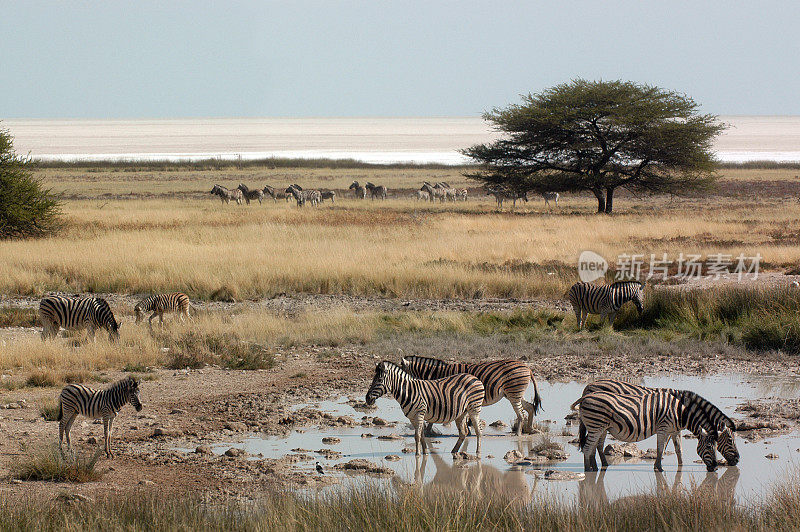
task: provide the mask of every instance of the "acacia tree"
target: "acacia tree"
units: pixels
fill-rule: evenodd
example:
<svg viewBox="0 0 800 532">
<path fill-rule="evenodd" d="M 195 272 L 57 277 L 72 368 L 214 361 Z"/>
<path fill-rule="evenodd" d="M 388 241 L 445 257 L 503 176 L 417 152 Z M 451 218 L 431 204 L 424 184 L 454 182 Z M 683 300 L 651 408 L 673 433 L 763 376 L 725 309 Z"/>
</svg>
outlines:
<svg viewBox="0 0 800 532">
<path fill-rule="evenodd" d="M 60 212 L 60 203 L 48 190 L 44 189 L 40 181 L 32 175 L 31 168 L 32 164 L 29 158 L 17 155 L 13 148 L 13 139 L 7 130 L 0 129 L 0 238 L 42 236 L 56 229 Z"/>
<path fill-rule="evenodd" d="M 494 124 L 495 129 L 505 134 L 501 139 L 490 144 L 475 145 L 461 152 L 482 164 L 481 170 L 466 175 L 488 186 L 513 190 L 543 192 L 590 191 L 598 200 L 598 213 L 612 213 L 614 191 L 621 187 L 637 192 L 683 194 L 707 189 L 713 184 L 716 163 L 711 148 L 714 137 L 724 129 L 715 115 L 698 113 L 698 104 L 685 95 L 655 87 L 622 81 L 590 81 L 579 79 L 524 97 L 522 104 L 513 104 L 484 114 L 484 119 Z"/>
</svg>

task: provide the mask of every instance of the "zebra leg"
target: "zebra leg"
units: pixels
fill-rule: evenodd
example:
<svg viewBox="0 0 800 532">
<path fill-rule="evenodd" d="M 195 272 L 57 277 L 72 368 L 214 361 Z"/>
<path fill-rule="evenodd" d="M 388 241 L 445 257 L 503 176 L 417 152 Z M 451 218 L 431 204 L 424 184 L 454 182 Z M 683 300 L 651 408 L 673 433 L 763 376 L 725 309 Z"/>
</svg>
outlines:
<svg viewBox="0 0 800 532">
<path fill-rule="evenodd" d="M 114 455 L 111 453 L 110 444 L 112 426 L 112 419 L 103 417 L 104 436 L 105 450 L 107 458 L 112 459 Z"/>
<path fill-rule="evenodd" d="M 673 434 L 672 439 L 677 459 L 678 465 L 682 467 L 682 448 L 680 438 L 680 432 Z"/>
<path fill-rule="evenodd" d="M 479 414 L 479 410 L 477 411 L 472 411 L 468 412 L 469 417 L 474 427 L 476 436 L 476 456 L 480 457 L 481 453 L 481 440 L 482 434 L 480 424 Z"/>
<path fill-rule="evenodd" d="M 95 342 L 96 338 L 96 329 L 95 327 L 90 325 L 87 329 L 87 333 L 89 338 L 92 342 Z"/>
<path fill-rule="evenodd" d="M 522 401 L 519 399 L 514 400 L 508 399 L 511 403 L 517 417 L 517 427 L 516 434 L 518 437 L 522 435 L 523 415 L 522 414 Z"/>
<path fill-rule="evenodd" d="M 532 432 L 532 426 L 534 415 L 534 408 L 533 404 L 528 402 L 523 398 L 522 403 L 523 409 L 528 413 L 528 417 L 525 425 L 527 434 Z"/>
<path fill-rule="evenodd" d="M 576 324 L 579 330 L 581 329 L 581 322 L 582 312 L 580 306 L 578 305 L 573 304 L 573 308 L 576 318 Z"/>
<path fill-rule="evenodd" d="M 617 312 L 613 311 L 608 314 L 609 325 L 613 330 L 613 326 Z"/>
<path fill-rule="evenodd" d="M 150 329 L 152 329 L 152 320 L 156 317 L 157 313 L 158 312 L 153 312 L 153 314 L 149 317 L 148 321 Z"/>
<path fill-rule="evenodd" d="M 161 329 L 163 329 L 164 325 L 164 315 L 163 311 L 161 312 L 159 312 L 160 326 Z"/>
<path fill-rule="evenodd" d="M 454 456 L 458 453 L 459 449 L 464 441 L 466 436 L 466 425 L 467 421 L 466 412 L 463 412 L 456 420 L 456 424 L 458 429 L 459 435 L 458 439 L 454 447 L 451 452 Z"/>
<path fill-rule="evenodd" d="M 654 465 L 654 470 L 658 472 L 663 472 L 662 463 L 662 456 L 668 440 L 668 435 L 660 430 L 657 434 L 657 456 L 656 461 Z"/>
<path fill-rule="evenodd" d="M 605 448 L 605 439 L 607 435 L 607 430 L 604 430 L 601 434 L 598 440 L 597 447 L 597 453 L 599 454 L 602 467 L 603 471 L 609 466 L 608 461 L 606 456 L 604 452 Z"/>
<path fill-rule="evenodd" d="M 64 428 L 65 440 L 67 444 L 67 449 L 71 451 L 71 445 L 70 434 L 71 428 L 74 422 L 77 417 L 77 412 L 73 412 L 70 418 L 66 422 Z M 63 418 L 62 421 L 63 423 Z"/>
</svg>

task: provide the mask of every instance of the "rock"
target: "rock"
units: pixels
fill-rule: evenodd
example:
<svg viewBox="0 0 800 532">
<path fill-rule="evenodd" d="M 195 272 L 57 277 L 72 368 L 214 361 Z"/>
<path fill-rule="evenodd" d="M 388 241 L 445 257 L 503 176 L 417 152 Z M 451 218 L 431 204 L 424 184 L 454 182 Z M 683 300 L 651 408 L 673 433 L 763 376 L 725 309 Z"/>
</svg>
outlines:
<svg viewBox="0 0 800 532">
<path fill-rule="evenodd" d="M 299 453 L 309 453 L 314 452 L 311 450 L 302 448 L 298 447 L 299 448 L 295 448 L 291 449 L 292 452 Z"/>
<path fill-rule="evenodd" d="M 586 477 L 584 473 L 568 471 L 556 470 L 546 470 L 543 476 L 547 480 L 552 480 L 556 481 L 561 480 L 582 480 Z"/>
<path fill-rule="evenodd" d="M 362 433 L 361 436 L 361 438 L 372 438 L 374 435 L 370 433 Z"/>
<path fill-rule="evenodd" d="M 197 454 L 203 454 L 208 455 L 213 454 L 213 452 L 210 446 L 204 444 L 202 445 L 197 446 L 194 452 Z"/>
<path fill-rule="evenodd" d="M 10 483 L 11 482 L 13 484 L 22 484 L 23 482 L 22 480 L 18 479 L 11 479 Z"/>
<path fill-rule="evenodd" d="M 620 443 L 610 444 L 605 447 L 604 454 L 607 456 L 640 457 L 644 454 L 636 445 L 635 443 L 630 442 L 626 443 Z"/>
<path fill-rule="evenodd" d="M 245 432 L 248 430 L 247 425 L 242 422 L 229 422 L 224 425 L 224 428 L 237 432 Z"/>
<path fill-rule="evenodd" d="M 772 460 L 777 459 L 780 457 L 776 454 L 774 453 L 770 453 L 764 456 L 767 458 Z"/>
<path fill-rule="evenodd" d="M 564 451 L 560 449 L 546 449 L 536 454 L 544 457 L 549 460 L 553 461 L 560 460 L 565 460 L 568 458 L 568 454 Z"/>
<path fill-rule="evenodd" d="M 525 459 L 523 459 L 514 463 L 514 466 L 521 466 L 519 467 L 529 466 L 533 465 L 533 462 Z"/>
<path fill-rule="evenodd" d="M 187 413 L 183 410 L 179 409 L 172 409 L 169 414 L 176 415 L 184 414 Z"/>
<path fill-rule="evenodd" d="M 380 466 L 365 459 L 353 459 L 345 463 L 336 464 L 333 468 L 338 470 L 353 471 L 378 475 L 385 476 L 389 476 L 394 475 L 394 471 L 389 468 Z"/>
<path fill-rule="evenodd" d="M 325 458 L 329 460 L 338 459 L 342 457 L 342 453 L 336 450 L 323 448 L 316 451 L 316 453 L 321 455 Z"/>
<path fill-rule="evenodd" d="M 376 439 L 383 440 L 401 440 L 402 438 L 401 436 L 395 433 L 390 433 L 392 434 L 383 435 L 379 435 Z"/>
<path fill-rule="evenodd" d="M 407 454 L 415 453 L 417 448 L 409 446 L 402 449 L 401 452 Z"/>
<path fill-rule="evenodd" d="M 336 418 L 336 423 L 340 425 L 353 426 L 356 424 L 355 420 L 350 416 L 340 416 Z"/>
<path fill-rule="evenodd" d="M 322 443 L 325 444 L 329 445 L 333 445 L 341 443 L 341 439 L 337 437 L 323 437 L 322 439 Z"/>
<path fill-rule="evenodd" d="M 225 456 L 232 457 L 239 457 L 243 456 L 247 454 L 243 449 L 237 448 L 230 448 L 224 452 Z"/>
<path fill-rule="evenodd" d="M 97 438 L 93 436 L 89 436 L 87 439 L 87 443 L 91 445 L 95 445 L 98 443 Z"/>
<path fill-rule="evenodd" d="M 156 484 L 154 481 L 148 480 L 144 479 L 146 480 L 141 480 L 137 483 L 140 485 L 153 486 Z"/>
<path fill-rule="evenodd" d="M 398 461 L 400 460 L 400 456 L 396 455 L 387 455 L 386 457 L 385 455 L 385 460 L 395 462 L 393 461 Z"/>
<path fill-rule="evenodd" d="M 54 500 L 58 502 L 64 503 L 70 505 L 78 503 L 90 503 L 95 501 L 92 498 L 78 493 L 61 493 L 56 496 Z"/>
<path fill-rule="evenodd" d="M 494 428 L 501 429 L 507 427 L 507 424 L 500 420 L 495 421 L 488 426 L 490 426 Z"/>
<path fill-rule="evenodd" d="M 641 457 L 642 459 L 647 460 L 653 460 L 657 459 L 657 451 L 656 449 L 648 448 Z"/>
<path fill-rule="evenodd" d="M 455 455 L 454 458 L 467 461 L 476 461 L 480 459 L 477 455 L 473 455 L 462 451 Z"/>
<path fill-rule="evenodd" d="M 152 437 L 172 436 L 176 434 L 176 432 L 162 427 L 156 427 L 153 431 Z"/>
<path fill-rule="evenodd" d="M 544 456 L 536 454 L 537 455 L 531 455 L 526 457 L 525 460 L 531 463 L 532 464 L 541 464 L 551 461 L 545 456 Z"/>
<path fill-rule="evenodd" d="M 376 426 L 383 426 L 387 425 L 387 422 L 383 419 L 379 417 L 376 417 L 372 419 L 372 423 Z"/>
<path fill-rule="evenodd" d="M 506 452 L 503 459 L 509 463 L 514 463 L 523 458 L 522 454 L 518 451 L 516 450 L 513 450 Z"/>
</svg>

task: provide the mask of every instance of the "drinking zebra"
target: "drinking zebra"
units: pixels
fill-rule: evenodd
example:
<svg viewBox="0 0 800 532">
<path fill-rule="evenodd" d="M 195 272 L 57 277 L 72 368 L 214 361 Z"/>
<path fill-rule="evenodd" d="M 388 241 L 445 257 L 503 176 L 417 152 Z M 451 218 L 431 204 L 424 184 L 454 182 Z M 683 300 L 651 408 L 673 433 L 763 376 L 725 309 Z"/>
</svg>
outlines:
<svg viewBox="0 0 800 532">
<path fill-rule="evenodd" d="M 329 199 L 334 203 L 335 203 L 335 198 L 336 194 L 335 191 L 327 190 L 325 191 L 321 191 L 320 194 L 320 201 L 324 203 L 324 200 Z"/>
<path fill-rule="evenodd" d="M 70 384 L 62 390 L 59 400 L 59 444 L 61 448 L 65 436 L 67 448 L 71 450 L 70 430 L 75 420 L 79 414 L 92 419 L 103 418 L 105 452 L 108 458 L 113 458 L 110 445 L 113 421 L 116 415 L 126 403 L 130 403 L 138 413 L 142 408 L 138 380 L 129 376 L 114 383 L 103 390 L 95 390 L 84 385 Z"/>
<path fill-rule="evenodd" d="M 528 412 L 526 431 L 531 432 L 533 418 L 541 406 L 541 399 L 532 370 L 522 361 L 512 359 L 475 363 L 453 363 L 437 359 L 418 356 L 408 356 L 403 358 L 400 365 L 402 369 L 415 377 L 423 379 L 436 379 L 461 373 L 465 373 L 475 376 L 482 382 L 485 392 L 483 406 L 495 404 L 505 396 L 511 404 L 517 417 L 517 436 L 522 435 L 523 420 L 522 409 Z M 526 402 L 523 395 L 531 381 L 534 387 L 533 403 Z"/>
<path fill-rule="evenodd" d="M 557 208 L 558 208 L 559 193 L 555 192 L 542 192 L 541 194 L 545 201 L 546 207 L 550 207 L 549 201 L 554 201 Z"/>
<path fill-rule="evenodd" d="M 239 189 L 230 190 L 222 186 L 215 184 L 209 194 L 220 196 L 221 202 L 228 204 L 231 200 L 235 200 L 237 204 L 241 205 L 242 193 Z"/>
<path fill-rule="evenodd" d="M 190 301 L 186 294 L 178 292 L 179 293 L 161 294 L 153 295 L 137 303 L 134 309 L 136 318 L 135 323 L 140 323 L 145 312 L 152 312 L 148 321 L 151 328 L 153 318 L 158 316 L 162 327 L 164 322 L 164 313 L 173 312 L 178 313 L 182 321 L 190 318 L 189 311 Z"/>
<path fill-rule="evenodd" d="M 735 424 L 730 418 L 709 402 L 706 409 L 713 425 L 719 433 L 717 448 L 729 465 L 736 465 L 739 460 L 739 454 L 734 440 Z M 677 396 L 684 392 L 683 390 L 664 388 L 652 388 L 633 384 L 622 381 L 610 379 L 602 379 L 585 386 L 582 396 L 596 392 L 606 392 L 624 395 L 641 395 L 662 390 Z M 682 466 L 682 451 L 679 433 L 674 433 L 672 439 L 678 463 Z"/>
<path fill-rule="evenodd" d="M 459 437 L 452 451 L 453 455 L 458 452 L 467 434 L 467 417 L 472 422 L 477 437 L 476 454 L 480 456 L 481 442 L 481 434 L 479 417 L 484 397 L 484 386 L 478 378 L 464 373 L 431 380 L 418 379 L 406 372 L 400 367 L 388 361 L 383 361 L 377 364 L 374 377 L 365 399 L 368 405 L 374 404 L 377 398 L 388 392 L 398 401 L 403 412 L 414 427 L 415 435 L 416 454 L 420 455 L 420 446 L 423 454 L 428 454 L 428 448 L 423 432 L 424 422 L 435 423 L 447 423 L 455 421 L 459 432 Z"/>
<path fill-rule="evenodd" d="M 90 338 L 94 341 L 96 330 L 102 328 L 108 330 L 110 341 L 115 342 L 119 339 L 119 326 L 107 302 L 103 298 L 47 296 L 40 301 L 39 315 L 42 326 L 42 339 L 46 340 L 51 337 L 56 337 L 61 327 L 68 330 L 87 329 Z"/>
<path fill-rule="evenodd" d="M 251 200 L 258 200 L 261 205 L 263 200 L 264 195 L 264 191 L 256 189 L 252 190 L 248 188 L 245 184 L 241 183 L 237 187 L 241 192 L 247 204 L 249 205 Z"/>
<path fill-rule="evenodd" d="M 357 199 L 366 199 L 366 194 L 367 190 L 365 186 L 360 185 L 358 181 L 354 181 L 349 187 L 349 190 L 353 190 L 354 197 Z"/>
<path fill-rule="evenodd" d="M 572 305 L 578 325 L 578 330 L 582 329 L 585 324 L 589 314 L 599 314 L 604 322 L 607 315 L 612 326 L 615 318 L 622 305 L 629 301 L 634 303 L 640 316 L 643 314 L 644 286 L 640 281 L 619 281 L 609 285 L 598 285 L 581 282 L 575 283 L 565 295 Z"/>
<path fill-rule="evenodd" d="M 373 200 L 377 197 L 383 200 L 385 200 L 387 196 L 387 190 L 385 186 L 381 185 L 375 185 L 368 181 L 364 186 L 370 192 L 372 200 Z"/>
<path fill-rule="evenodd" d="M 487 190 L 487 195 L 491 195 L 495 197 L 499 210 L 502 210 L 503 204 L 506 201 L 512 201 L 512 212 L 515 208 L 517 200 L 521 199 L 528 203 L 527 192 L 511 191 L 497 188 L 491 188 Z"/>
<path fill-rule="evenodd" d="M 693 392 L 681 391 L 676 394 L 669 390 L 657 390 L 642 394 L 620 394 L 600 391 L 587 394 L 572 404 L 571 409 L 579 409 L 579 448 L 584 452 L 584 471 L 598 471 L 595 454 L 598 450 L 603 468 L 609 466 L 603 450 L 606 433 L 621 441 L 634 442 L 643 440 L 657 434 L 657 455 L 654 467 L 655 471 L 663 471 L 662 464 L 663 452 L 669 438 L 688 428 L 698 439 L 697 452 L 709 471 L 714 471 L 717 467 L 715 448 L 719 432 L 710 413 L 718 408 Z"/>
</svg>

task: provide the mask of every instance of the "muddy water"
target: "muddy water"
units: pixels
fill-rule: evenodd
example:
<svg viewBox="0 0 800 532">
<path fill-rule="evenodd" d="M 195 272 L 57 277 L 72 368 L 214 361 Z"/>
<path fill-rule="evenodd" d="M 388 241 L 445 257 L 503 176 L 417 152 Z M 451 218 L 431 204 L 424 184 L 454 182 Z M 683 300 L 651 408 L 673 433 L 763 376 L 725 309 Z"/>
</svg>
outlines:
<svg viewBox="0 0 800 532">
<path fill-rule="evenodd" d="M 238 442 L 224 442 L 212 447 L 219 455 L 231 446 L 243 448 L 253 455 L 260 453 L 269 458 L 280 458 L 299 448 L 315 451 L 326 447 L 343 453 L 342 458 L 327 460 L 315 455 L 328 474 L 339 475 L 331 466 L 355 458 L 364 458 L 395 470 L 395 477 L 382 481 L 397 489 L 411 487 L 424 493 L 453 488 L 478 493 L 501 493 L 524 498 L 540 497 L 591 504 L 644 493 L 697 486 L 730 501 L 746 502 L 758 499 L 776 482 L 788 478 L 800 462 L 800 434 L 778 436 L 755 442 L 737 438 L 741 459 L 738 467 L 724 468 L 709 474 L 697 460 L 695 439 L 683 439 L 684 465 L 679 471 L 674 454 L 664 456 L 664 474 L 654 474 L 652 460 L 613 459 L 607 472 L 587 475 L 583 480 L 557 481 L 543 479 L 544 470 L 583 473 L 583 457 L 573 443 L 578 429 L 564 420 L 570 405 L 582 393 L 583 383 L 543 383 L 539 385 L 545 409 L 536 420 L 549 427 L 548 435 L 526 435 L 518 438 L 508 429 L 485 428 L 482 446 L 482 458 L 479 462 L 454 458 L 449 454 L 458 432 L 454 426 L 436 426 L 443 435 L 428 439 L 436 453 L 420 458 L 401 451 L 414 445 L 412 431 L 396 402 L 388 398 L 379 399 L 376 410 L 367 415 L 380 417 L 397 426 L 318 429 L 295 432 L 286 438 L 254 437 Z M 641 383 L 648 386 L 668 386 L 696 391 L 734 417 L 735 407 L 745 400 L 772 397 L 797 397 L 800 393 L 800 380 L 786 378 L 720 375 L 711 377 L 647 378 Z M 559 442 L 570 456 L 566 461 L 521 466 L 508 464 L 503 458 L 506 452 L 516 449 L 525 457 L 543 437 Z M 313 406 L 332 414 L 349 415 L 358 420 L 365 414 L 356 411 L 342 398 L 295 407 Z M 481 418 L 488 423 L 498 420 L 511 424 L 514 412 L 506 400 L 483 409 Z M 363 481 L 363 477 L 344 477 L 336 489 Z M 337 436 L 342 443 L 328 445 L 321 443 L 324 436 Z M 654 437 L 638 444 L 642 450 L 655 447 Z M 379 440 L 377 436 L 399 433 L 401 440 Z M 298 468 L 313 472 L 314 461 L 297 464 Z M 466 450 L 469 454 L 475 451 L 474 437 L 469 437 Z M 385 460 L 388 455 L 400 456 L 399 461 Z"/>
</svg>

